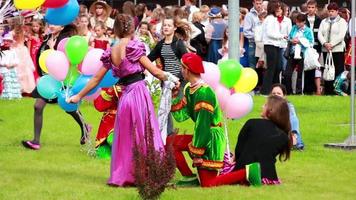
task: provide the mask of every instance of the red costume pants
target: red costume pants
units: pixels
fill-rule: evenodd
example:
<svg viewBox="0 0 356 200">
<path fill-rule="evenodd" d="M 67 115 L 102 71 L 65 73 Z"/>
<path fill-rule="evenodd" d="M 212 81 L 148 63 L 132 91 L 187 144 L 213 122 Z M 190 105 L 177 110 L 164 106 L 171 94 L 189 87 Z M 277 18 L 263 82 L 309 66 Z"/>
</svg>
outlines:
<svg viewBox="0 0 356 200">
<path fill-rule="evenodd" d="M 245 169 L 234 171 L 230 173 L 222 175 L 218 175 L 218 170 L 211 170 L 198 167 L 198 172 L 200 183 L 202 187 L 210 187 L 223 185 L 227 185 L 246 182 L 246 173 Z M 183 154 L 183 151 L 189 151 L 188 146 L 189 143 L 192 142 L 192 135 L 172 135 L 167 137 L 167 145 L 173 145 L 174 153 L 176 162 L 176 166 L 183 176 L 192 176 L 194 175 L 187 163 Z"/>
</svg>

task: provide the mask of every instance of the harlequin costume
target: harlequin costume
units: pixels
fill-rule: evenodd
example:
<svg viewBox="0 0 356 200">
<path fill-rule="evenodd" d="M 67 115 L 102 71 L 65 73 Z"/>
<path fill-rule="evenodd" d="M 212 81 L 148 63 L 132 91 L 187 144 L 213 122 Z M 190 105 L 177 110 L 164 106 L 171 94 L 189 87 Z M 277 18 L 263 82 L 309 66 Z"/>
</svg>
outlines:
<svg viewBox="0 0 356 200">
<path fill-rule="evenodd" d="M 104 113 L 101 120 L 96 138 L 95 149 L 96 147 L 96 155 L 100 158 L 106 158 L 110 159 L 111 155 L 111 147 L 114 131 L 114 125 L 117 109 L 117 104 L 118 100 L 121 95 L 121 88 L 118 86 L 114 86 L 109 88 L 103 88 L 100 95 L 94 100 L 94 105 L 97 110 Z"/>
<path fill-rule="evenodd" d="M 193 135 L 176 135 L 173 142 L 174 153 L 177 167 L 183 176 L 188 177 L 195 177 L 186 161 L 182 152 L 187 150 L 190 156 L 193 160 L 193 166 L 197 167 L 201 187 L 207 187 L 237 183 L 246 179 L 246 170 L 242 170 L 223 175 L 218 176 L 218 171 L 223 168 L 223 163 L 226 141 L 222 127 L 222 113 L 215 94 L 211 88 L 202 81 L 199 81 L 192 85 L 188 83 L 184 90 L 184 98 L 177 97 L 173 99 L 171 110 L 174 118 L 179 122 L 185 121 L 190 118 L 195 122 L 194 132 Z M 193 53 L 185 53 L 182 58 L 182 66 L 187 69 L 192 73 L 198 75 L 204 72 L 202 61 L 200 57 Z M 255 164 L 252 168 L 259 168 Z"/>
</svg>

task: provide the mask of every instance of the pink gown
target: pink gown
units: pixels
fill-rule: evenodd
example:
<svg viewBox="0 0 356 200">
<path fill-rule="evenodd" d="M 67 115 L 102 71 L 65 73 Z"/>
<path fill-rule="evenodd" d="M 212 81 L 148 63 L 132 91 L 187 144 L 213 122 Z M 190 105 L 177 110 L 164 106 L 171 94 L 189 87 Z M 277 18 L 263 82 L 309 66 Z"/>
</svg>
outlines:
<svg viewBox="0 0 356 200">
<path fill-rule="evenodd" d="M 108 182 L 109 185 L 124 186 L 131 186 L 135 184 L 134 171 L 134 163 L 133 150 L 135 142 L 139 143 L 145 140 L 145 136 L 147 129 L 147 124 L 151 125 L 151 129 L 153 133 L 154 145 L 156 150 L 165 150 L 159 129 L 158 123 L 151 97 L 147 88 L 144 80 L 141 80 L 122 87 L 122 95 L 118 104 L 117 113 L 114 130 L 115 131 L 113 144 L 112 147 L 112 155 L 110 175 Z M 126 56 L 118 67 L 114 66 L 111 62 L 110 50 L 105 52 L 101 59 L 103 62 L 105 67 L 113 70 L 114 75 L 120 78 L 144 71 L 143 67 L 139 62 L 140 58 L 145 55 L 145 47 L 143 43 L 136 39 L 132 39 L 128 44 L 126 48 Z"/>
</svg>

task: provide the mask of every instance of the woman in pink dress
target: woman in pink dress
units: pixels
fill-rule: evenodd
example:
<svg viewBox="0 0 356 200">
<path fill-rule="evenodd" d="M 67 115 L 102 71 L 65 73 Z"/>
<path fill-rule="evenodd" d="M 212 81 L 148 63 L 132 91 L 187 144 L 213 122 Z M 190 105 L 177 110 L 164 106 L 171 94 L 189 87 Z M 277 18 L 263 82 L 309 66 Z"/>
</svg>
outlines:
<svg viewBox="0 0 356 200">
<path fill-rule="evenodd" d="M 118 186 L 130 186 L 135 185 L 133 149 L 136 143 L 146 144 L 146 131 L 151 130 L 153 134 L 154 145 L 155 149 L 163 151 L 164 147 L 160 132 L 151 97 L 145 83 L 143 72 L 146 69 L 160 80 L 168 80 L 176 82 L 179 85 L 178 79 L 169 73 L 162 71 L 152 64 L 145 55 L 145 48 L 144 44 L 134 37 L 134 25 L 133 20 L 129 15 L 121 14 L 116 17 L 115 24 L 115 34 L 120 38 L 120 42 L 112 48 L 111 52 L 106 50 L 101 59 L 105 66 L 92 78 L 84 89 L 78 94 L 71 97 L 68 101 L 74 103 L 78 102 L 93 88 L 99 83 L 108 70 L 113 70 L 114 75 L 120 78 L 119 84 L 122 86 L 122 95 L 118 104 L 117 113 L 114 130 L 114 139 L 112 147 L 112 155 L 110 175 L 108 182 L 109 185 Z M 147 125 L 152 126 L 147 129 Z"/>
</svg>

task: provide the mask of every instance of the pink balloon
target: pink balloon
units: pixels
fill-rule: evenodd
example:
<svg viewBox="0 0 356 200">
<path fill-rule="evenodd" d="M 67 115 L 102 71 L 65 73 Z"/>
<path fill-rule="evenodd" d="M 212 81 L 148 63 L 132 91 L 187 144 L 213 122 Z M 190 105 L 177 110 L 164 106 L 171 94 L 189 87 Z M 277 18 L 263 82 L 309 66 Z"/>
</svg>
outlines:
<svg viewBox="0 0 356 200">
<path fill-rule="evenodd" d="M 81 69 L 82 71 L 82 62 L 78 64 L 78 71 L 82 73 Z"/>
<path fill-rule="evenodd" d="M 65 38 L 63 39 L 59 42 L 57 46 L 57 50 L 65 53 L 65 47 L 69 38 Z"/>
<path fill-rule="evenodd" d="M 201 74 L 202 79 L 210 86 L 215 89 L 221 84 L 219 84 L 220 80 L 220 72 L 219 68 L 216 64 L 209 62 L 205 62 L 204 60 L 203 64 L 205 73 Z"/>
<path fill-rule="evenodd" d="M 69 66 L 69 62 L 66 56 L 63 52 L 56 50 L 58 51 L 54 51 L 49 54 L 45 62 L 48 69 L 48 73 L 52 76 L 57 80 L 59 81 L 63 81 L 66 77 L 68 72 Z"/>
<path fill-rule="evenodd" d="M 228 98 L 226 105 L 225 111 L 226 115 L 228 118 L 237 119 L 242 117 L 246 115 L 252 110 L 253 106 L 253 101 L 252 97 L 248 94 L 242 93 L 235 93 Z"/>
<path fill-rule="evenodd" d="M 220 84 L 219 84 L 215 90 L 215 93 L 217 97 L 218 101 L 220 105 L 220 108 L 224 111 L 225 111 L 227 100 L 229 99 L 230 95 L 230 90 L 228 89 L 224 86 Z"/>
<path fill-rule="evenodd" d="M 97 90 L 94 94 L 85 96 L 84 99 L 91 101 L 95 100 L 100 94 L 101 93 L 101 89 L 100 88 L 98 89 Z"/>
<path fill-rule="evenodd" d="M 103 64 L 100 59 L 102 55 L 104 52 L 104 50 L 95 48 L 88 51 L 82 63 L 82 65 L 81 72 L 85 75 L 94 75 L 103 65 Z"/>
</svg>

